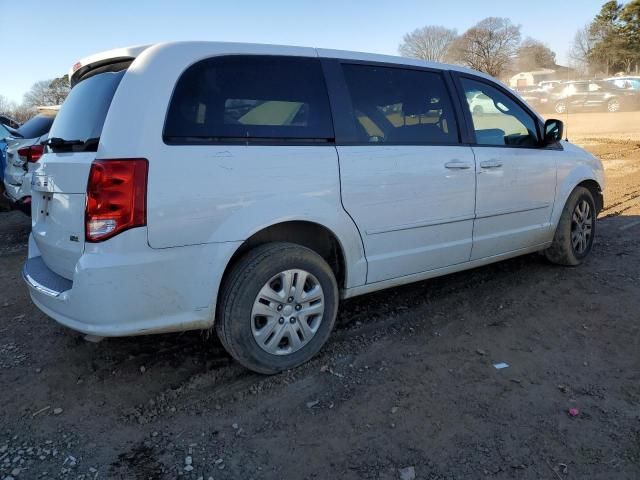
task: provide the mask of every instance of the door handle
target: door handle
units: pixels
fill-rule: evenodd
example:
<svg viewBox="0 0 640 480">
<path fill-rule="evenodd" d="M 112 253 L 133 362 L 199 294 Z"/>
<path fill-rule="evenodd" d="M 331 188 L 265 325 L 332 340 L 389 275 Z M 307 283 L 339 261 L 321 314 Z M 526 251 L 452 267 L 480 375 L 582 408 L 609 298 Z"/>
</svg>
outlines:
<svg viewBox="0 0 640 480">
<path fill-rule="evenodd" d="M 502 167 L 502 162 L 497 160 L 490 160 L 488 161 L 484 161 L 480 162 L 480 167 L 482 168 L 489 169 Z"/>
<path fill-rule="evenodd" d="M 471 168 L 471 164 L 457 160 L 453 160 L 446 163 L 445 162 L 445 167 L 448 169 L 469 169 Z"/>
</svg>

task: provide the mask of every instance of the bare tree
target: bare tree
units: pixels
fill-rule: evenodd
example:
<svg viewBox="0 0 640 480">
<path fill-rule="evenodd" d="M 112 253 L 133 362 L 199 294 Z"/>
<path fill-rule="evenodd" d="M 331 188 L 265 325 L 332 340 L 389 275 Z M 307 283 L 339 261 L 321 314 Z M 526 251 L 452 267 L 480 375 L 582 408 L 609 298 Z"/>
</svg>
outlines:
<svg viewBox="0 0 640 480">
<path fill-rule="evenodd" d="M 556 54 L 549 48 L 541 42 L 532 38 L 526 38 L 519 47 L 517 55 L 517 64 L 520 71 L 530 71 L 542 68 L 554 68 L 556 64 Z"/>
<path fill-rule="evenodd" d="M 520 26 L 513 24 L 508 18 L 488 17 L 471 28 L 452 43 L 450 50 L 453 58 L 465 65 L 493 76 L 498 77 L 505 71 L 517 53 L 521 37 Z"/>
<path fill-rule="evenodd" d="M 403 42 L 398 49 L 400 54 L 407 57 L 411 57 L 429 61 L 441 62 L 446 60 L 449 47 L 453 41 L 457 38 L 457 31 L 454 29 L 448 29 L 442 26 L 429 25 L 415 30 L 404 35 Z"/>
<path fill-rule="evenodd" d="M 574 61 L 579 66 L 584 70 L 588 70 L 588 67 L 594 46 L 595 40 L 590 31 L 590 25 L 587 25 L 577 31 L 574 37 L 573 44 L 569 54 L 570 59 Z"/>
<path fill-rule="evenodd" d="M 67 75 L 53 79 L 36 82 L 24 96 L 24 104 L 31 107 L 42 106 L 60 105 L 64 100 L 68 94 L 70 88 Z"/>
<path fill-rule="evenodd" d="M 16 106 L 14 102 L 11 101 L 5 97 L 1 95 L 0 96 L 0 114 L 3 114 L 11 117 Z"/>
</svg>

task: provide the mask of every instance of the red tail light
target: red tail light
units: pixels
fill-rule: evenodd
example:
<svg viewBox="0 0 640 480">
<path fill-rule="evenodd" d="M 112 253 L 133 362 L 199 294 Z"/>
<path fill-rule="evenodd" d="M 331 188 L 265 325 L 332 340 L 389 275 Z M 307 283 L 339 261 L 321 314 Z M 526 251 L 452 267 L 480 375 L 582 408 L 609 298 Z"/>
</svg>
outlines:
<svg viewBox="0 0 640 480">
<path fill-rule="evenodd" d="M 87 242 L 99 242 L 115 236 L 125 230 L 146 225 L 146 198 L 148 163 L 147 159 L 116 159 L 114 160 L 96 160 L 92 163 L 87 188 L 87 196 L 85 218 L 85 236 Z"/>
<path fill-rule="evenodd" d="M 44 152 L 44 145 L 33 145 L 31 146 L 19 149 L 17 153 L 21 157 L 25 157 L 27 162 L 32 163 L 36 163 L 40 159 Z"/>
</svg>

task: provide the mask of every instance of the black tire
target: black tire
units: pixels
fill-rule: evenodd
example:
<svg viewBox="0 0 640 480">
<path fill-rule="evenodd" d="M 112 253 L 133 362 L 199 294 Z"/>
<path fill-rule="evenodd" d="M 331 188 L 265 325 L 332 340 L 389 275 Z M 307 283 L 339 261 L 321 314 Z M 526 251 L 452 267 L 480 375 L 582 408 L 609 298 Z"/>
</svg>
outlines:
<svg viewBox="0 0 640 480">
<path fill-rule="evenodd" d="M 576 187 L 569 197 L 560 218 L 554 237 L 552 245 L 544 252 L 547 259 L 553 263 L 568 266 L 576 266 L 582 263 L 591 251 L 596 232 L 597 213 L 595 203 L 592 194 L 587 188 L 581 187 Z M 575 228 L 577 228 L 573 218 L 577 207 L 586 201 L 590 209 L 592 222 L 589 239 L 585 241 L 586 248 L 582 251 L 577 250 L 571 238 Z"/>
<path fill-rule="evenodd" d="M 262 374 L 274 374 L 301 365 L 314 357 L 326 342 L 334 326 L 339 300 L 337 283 L 331 268 L 321 256 L 309 249 L 296 244 L 281 242 L 275 242 L 259 246 L 246 253 L 234 266 L 224 282 L 218 302 L 215 327 L 222 344 L 232 357 L 248 369 Z M 311 340 L 297 351 L 284 355 L 276 355 L 263 350 L 258 344 L 252 332 L 252 309 L 257 296 L 263 286 L 278 273 L 292 269 L 302 269 L 310 273 L 318 280 L 324 295 L 324 309 L 321 323 Z"/>
<path fill-rule="evenodd" d="M 554 109 L 556 113 L 561 114 L 565 113 L 567 110 L 567 105 L 565 102 L 561 101 L 560 101 L 555 104 Z"/>
</svg>

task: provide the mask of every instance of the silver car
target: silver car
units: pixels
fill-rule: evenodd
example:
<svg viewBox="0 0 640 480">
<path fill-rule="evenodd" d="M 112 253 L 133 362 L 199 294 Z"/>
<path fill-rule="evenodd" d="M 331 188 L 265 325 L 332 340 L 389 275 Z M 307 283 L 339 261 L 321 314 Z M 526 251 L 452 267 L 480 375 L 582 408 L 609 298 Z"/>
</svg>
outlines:
<svg viewBox="0 0 640 480">
<path fill-rule="evenodd" d="M 6 139 L 7 147 L 5 154 L 6 168 L 4 176 L 5 195 L 13 207 L 30 215 L 31 191 L 31 174 L 43 153 L 43 147 L 40 143 L 46 140 L 50 129 L 58 110 L 47 110 L 30 119 L 17 130 L 14 136 Z"/>
</svg>

